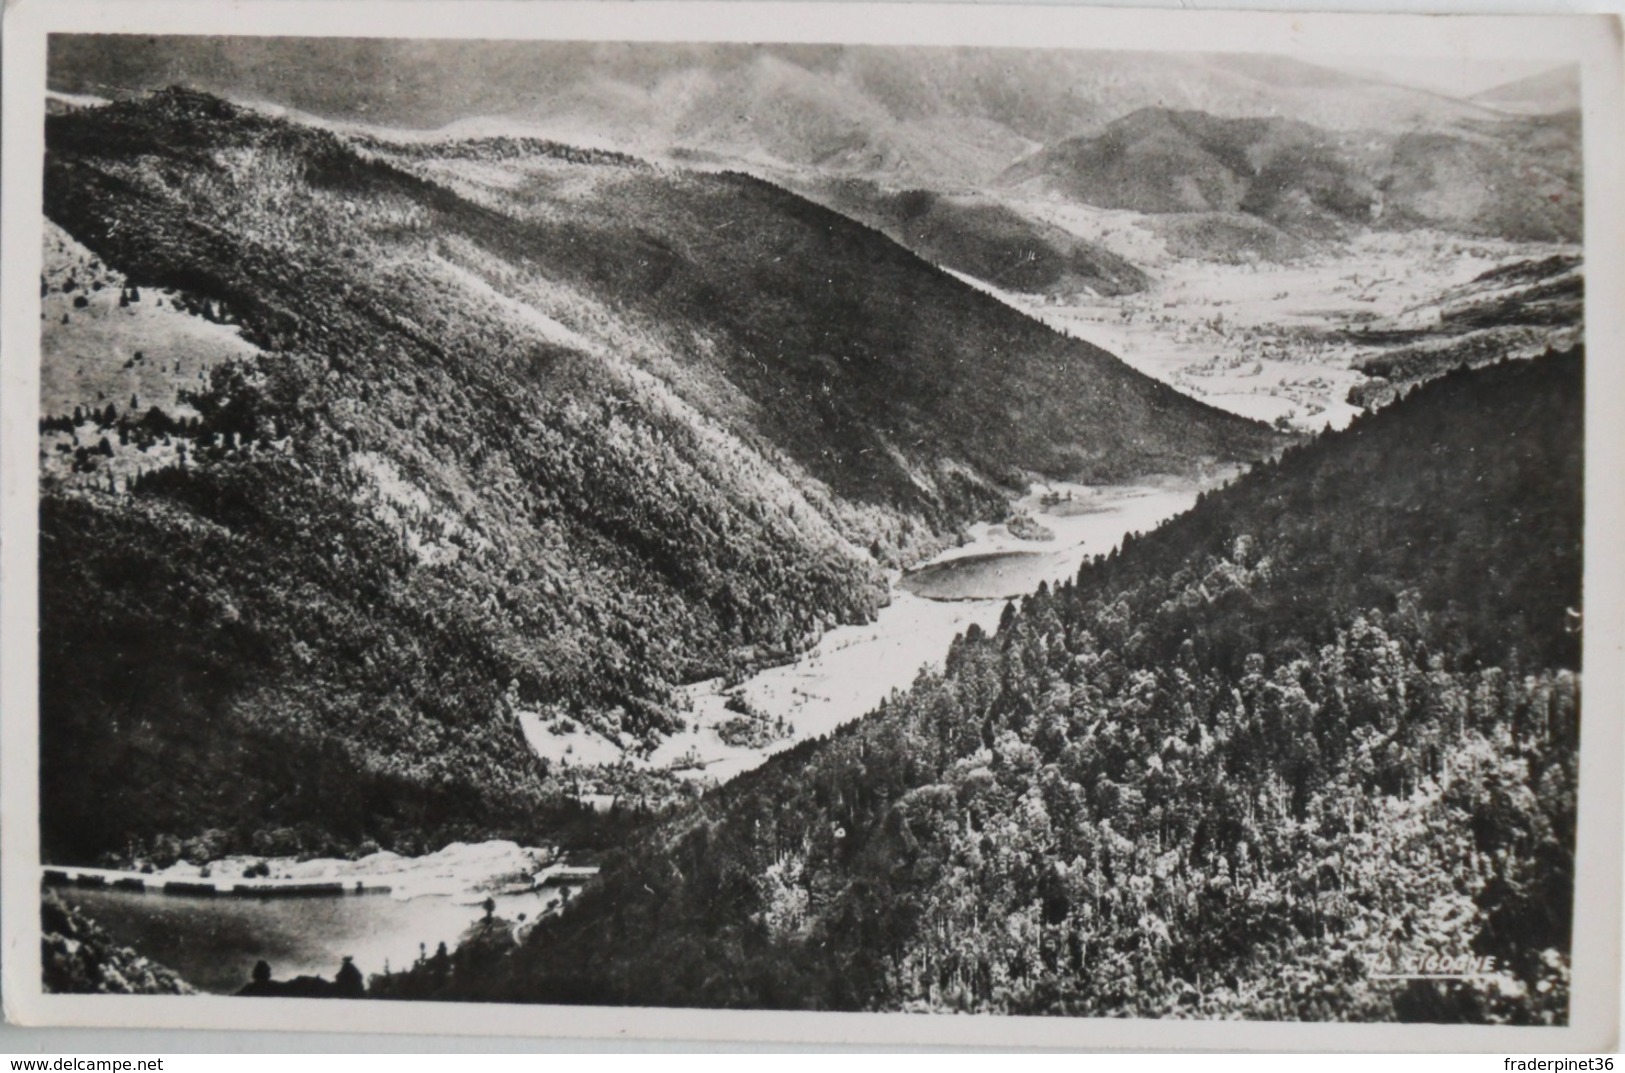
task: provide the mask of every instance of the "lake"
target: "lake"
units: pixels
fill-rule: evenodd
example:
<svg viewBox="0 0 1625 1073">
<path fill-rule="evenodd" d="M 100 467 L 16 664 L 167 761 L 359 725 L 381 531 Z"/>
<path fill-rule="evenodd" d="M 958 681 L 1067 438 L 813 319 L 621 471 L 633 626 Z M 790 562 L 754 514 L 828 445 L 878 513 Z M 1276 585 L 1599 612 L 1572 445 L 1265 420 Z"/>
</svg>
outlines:
<svg viewBox="0 0 1625 1073">
<path fill-rule="evenodd" d="M 55 887 L 64 902 L 79 907 L 118 942 L 172 969 L 201 991 L 231 995 L 248 982 L 255 962 L 266 960 L 279 980 L 307 974 L 332 979 L 344 956 L 351 956 L 364 975 L 409 965 L 418 955 L 421 942 L 431 955 L 441 941 L 454 950 L 459 936 L 485 914 L 476 895 L 425 894 L 403 900 L 384 895 L 268 898 L 208 897 L 75 887 Z M 557 904 L 561 887 L 493 897 L 498 915 L 513 921 L 523 912 L 531 921 Z"/>
<path fill-rule="evenodd" d="M 1007 551 L 966 556 L 931 564 L 904 575 L 899 583 L 902 588 L 919 596 L 935 600 L 971 600 L 1009 598 L 1034 591 L 1039 583 L 1049 579 L 1052 556 L 1022 551 Z"/>
</svg>

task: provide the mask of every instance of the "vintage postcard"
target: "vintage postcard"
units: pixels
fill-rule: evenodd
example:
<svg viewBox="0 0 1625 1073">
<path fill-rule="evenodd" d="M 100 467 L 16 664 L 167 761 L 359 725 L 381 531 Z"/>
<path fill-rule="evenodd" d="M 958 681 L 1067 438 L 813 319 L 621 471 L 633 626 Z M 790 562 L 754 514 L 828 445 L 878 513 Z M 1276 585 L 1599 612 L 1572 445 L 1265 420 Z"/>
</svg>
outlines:
<svg viewBox="0 0 1625 1073">
<path fill-rule="evenodd" d="M 1351 16 L 851 3 L 21 3 L 6 10 L 4 85 L 4 1004 L 26 1024 L 318 1028 L 698 1039 L 1222 1048 L 1598 1050 L 1614 1046 L 1620 995 L 1622 286 L 1620 24 L 1613 17 Z"/>
</svg>

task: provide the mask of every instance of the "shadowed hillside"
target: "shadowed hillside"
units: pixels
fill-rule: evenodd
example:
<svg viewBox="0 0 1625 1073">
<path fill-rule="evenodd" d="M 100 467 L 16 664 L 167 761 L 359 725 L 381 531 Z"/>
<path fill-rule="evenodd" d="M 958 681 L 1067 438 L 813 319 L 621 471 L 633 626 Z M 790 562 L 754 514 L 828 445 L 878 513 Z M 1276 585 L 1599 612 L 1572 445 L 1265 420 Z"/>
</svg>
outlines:
<svg viewBox="0 0 1625 1073">
<path fill-rule="evenodd" d="M 479 235 L 487 249 L 510 261 L 535 249 L 560 250 L 548 264 L 548 286 L 570 285 L 590 301 L 613 303 L 642 329 L 706 351 L 705 366 L 723 365 L 728 389 L 711 393 L 691 383 L 699 375 L 681 367 L 669 373 L 687 398 L 719 411 L 736 405 L 728 395 L 740 391 L 757 404 L 752 419 L 835 490 L 867 500 L 881 487 L 904 499 L 917 498 L 921 455 L 958 456 L 994 478 L 1022 470 L 1106 479 L 1256 450 L 1266 433 L 1133 372 L 1098 347 L 1065 338 L 954 279 L 875 231 L 762 180 L 733 173 L 706 175 L 635 168 L 600 171 L 587 183 L 511 161 L 517 141 L 495 139 L 444 147 L 366 142 L 368 147 L 504 216 L 505 230 Z M 545 305 L 550 295 L 533 290 L 526 295 Z"/>
<path fill-rule="evenodd" d="M 757 179 L 661 172 L 624 157 L 532 141 L 401 151 L 259 116 L 205 95 L 174 91 L 47 120 L 46 215 L 118 278 L 122 303 L 75 304 L 43 329 L 115 346 L 122 316 L 151 338 L 208 338 L 171 322 L 194 316 L 232 330 L 234 353 L 187 384 L 173 408 L 92 399 L 42 421 L 42 449 L 65 460 L 48 471 L 41 508 L 43 836 L 47 859 L 172 857 L 192 844 L 262 853 L 341 850 L 367 839 L 408 851 L 453 837 L 527 831 L 560 785 L 520 735 L 521 712 L 560 726 L 585 725 L 636 754 L 685 722 L 675 684 L 788 657 L 836 623 L 868 620 L 886 595 L 873 555 L 907 561 L 1001 502 L 1030 473 L 1106 478 L 1262 453 L 1272 435 L 1137 375 L 1100 350 L 1062 338 L 937 271 L 880 235 Z M 130 310 L 163 300 L 163 334 Z M 176 356 L 157 351 L 140 359 L 179 370 Z"/>
<path fill-rule="evenodd" d="M 929 261 L 976 278 L 1008 291 L 1061 295 L 1082 293 L 1115 296 L 1142 290 L 1150 282 L 1144 273 L 1120 256 L 1051 225 L 1025 217 L 1009 207 L 985 197 L 941 195 L 927 190 L 888 191 L 858 179 L 815 185 L 809 196 L 876 228 Z"/>
<path fill-rule="evenodd" d="M 374 982 L 374 995 L 604 1004 L 983 1011 L 1111 1016 L 1562 1024 L 1567 1020 L 1578 711 L 1583 356 L 1573 352 L 1449 375 L 1204 497 L 1192 511 L 1008 609 L 995 634 L 975 629 L 955 641 L 942 674 L 926 674 L 867 718 L 788 752 L 716 791 L 607 865 L 602 884 L 512 949 L 460 951 L 449 974 L 416 970 Z M 1460 983 L 1376 978 L 1414 972 L 1428 958 L 1491 959 L 1488 973 Z"/>
</svg>

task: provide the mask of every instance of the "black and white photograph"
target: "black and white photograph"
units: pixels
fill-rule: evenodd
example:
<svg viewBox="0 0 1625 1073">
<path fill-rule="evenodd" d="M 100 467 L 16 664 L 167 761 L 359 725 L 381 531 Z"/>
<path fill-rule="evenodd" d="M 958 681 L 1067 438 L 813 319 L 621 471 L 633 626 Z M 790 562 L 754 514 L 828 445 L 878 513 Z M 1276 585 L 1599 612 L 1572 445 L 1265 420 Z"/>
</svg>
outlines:
<svg viewBox="0 0 1625 1073">
<path fill-rule="evenodd" d="M 8 79 L 6 176 L 7 554 L 31 573 L 6 591 L 7 1011 L 71 1023 L 277 1025 L 287 1016 L 413 1031 L 457 1010 L 568 1027 L 574 1009 L 635 1032 L 644 1013 L 751 1011 L 897 1015 L 903 1039 L 958 1025 L 1141 1026 L 1359 1025 L 1349 1047 L 1438 1027 L 1615 1033 L 1619 998 L 1619 668 L 1620 587 L 1598 571 L 1618 555 L 1618 428 L 1596 427 L 1620 384 L 1618 185 L 1619 117 L 1617 20 L 1416 20 L 1288 29 L 1286 13 L 1212 24 L 1120 11 L 1092 37 L 1085 12 L 961 9 L 1010 35 L 910 36 L 897 5 L 707 5 L 665 4 L 663 27 L 603 5 L 522 3 L 461 26 L 463 5 L 400 4 L 400 21 L 187 23 L 122 14 L 40 34 L 28 112 Z"/>
</svg>

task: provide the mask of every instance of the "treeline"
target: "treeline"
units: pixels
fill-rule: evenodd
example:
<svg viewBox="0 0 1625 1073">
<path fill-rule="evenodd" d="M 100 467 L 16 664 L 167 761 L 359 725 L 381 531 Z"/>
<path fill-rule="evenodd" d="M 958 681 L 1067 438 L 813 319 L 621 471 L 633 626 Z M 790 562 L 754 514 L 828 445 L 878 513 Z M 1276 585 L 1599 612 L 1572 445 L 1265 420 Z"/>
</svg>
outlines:
<svg viewBox="0 0 1625 1073">
<path fill-rule="evenodd" d="M 651 165 L 639 158 L 618 151 L 580 147 L 534 137 L 494 136 L 428 141 L 392 140 L 365 135 L 351 135 L 348 140 L 360 149 L 390 157 L 419 160 L 440 159 L 513 161 L 539 158 L 548 158 L 571 164 L 624 167 L 649 170 Z"/>
<path fill-rule="evenodd" d="M 652 1005 L 988 1011 L 1106 1016 L 1562 1023 L 1567 1017 L 1577 756 L 1583 356 L 1576 352 L 1452 375 L 1250 473 L 1151 535 L 1010 607 L 994 634 L 973 630 L 955 642 L 944 668 L 827 739 L 804 743 L 721 788 L 608 863 L 601 883 L 558 919 L 539 924 L 516 953 L 465 956 L 448 977 L 409 972 L 375 982 L 373 993 L 400 997 Z M 1462 982 L 1380 979 L 1444 960 L 1483 971 Z"/>
<path fill-rule="evenodd" d="M 74 432 L 87 423 L 96 431 L 116 434 L 121 445 L 136 444 L 141 450 L 177 436 L 195 441 L 217 439 L 229 445 L 250 442 L 268 443 L 287 435 L 287 422 L 272 414 L 262 426 L 250 408 L 252 396 L 248 373 L 243 365 L 225 364 L 214 371 L 212 382 L 203 391 L 180 389 L 177 399 L 196 413 L 172 415 L 158 405 L 141 406 L 139 395 L 132 395 L 128 409 L 122 412 L 112 401 L 99 408 L 77 405 L 71 414 L 48 415 L 39 419 L 39 432 Z"/>
</svg>

